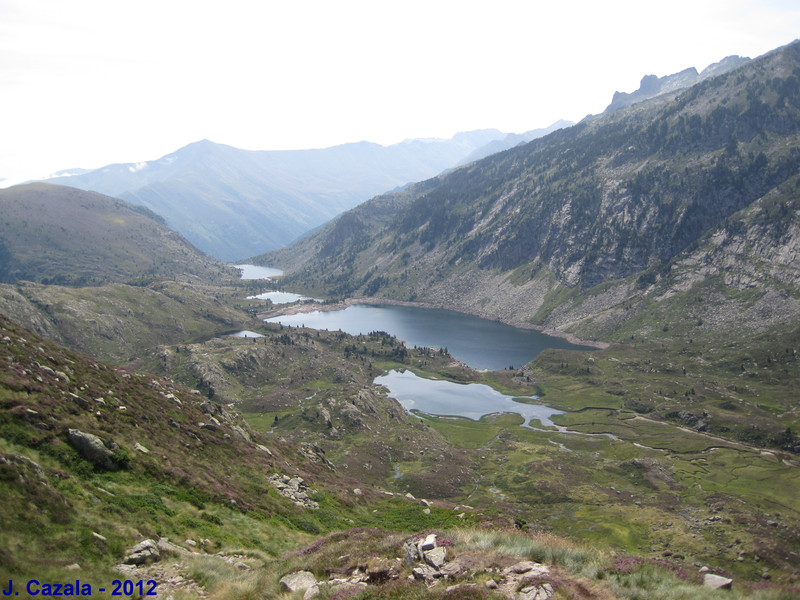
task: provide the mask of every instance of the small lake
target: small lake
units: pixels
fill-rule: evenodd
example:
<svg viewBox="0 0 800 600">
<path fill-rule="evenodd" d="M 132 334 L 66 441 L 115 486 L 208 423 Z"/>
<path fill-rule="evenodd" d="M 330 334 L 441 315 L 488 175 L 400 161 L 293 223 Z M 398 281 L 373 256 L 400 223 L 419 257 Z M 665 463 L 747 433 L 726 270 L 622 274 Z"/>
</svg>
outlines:
<svg viewBox="0 0 800 600">
<path fill-rule="evenodd" d="M 316 329 L 335 331 L 340 330 L 353 335 L 366 334 L 375 331 L 384 331 L 404 341 L 407 347 L 446 347 L 451 355 L 473 368 L 496 370 L 520 367 L 532 360 L 544 349 L 551 348 L 585 350 L 593 348 L 573 344 L 561 338 L 550 336 L 534 330 L 518 328 L 502 323 L 454 311 L 410 306 L 378 305 L 353 305 L 343 310 L 333 311 L 322 311 L 273 317 L 265 321 L 290 326 L 303 326 Z"/>
<path fill-rule="evenodd" d="M 373 382 L 389 389 L 389 396 L 396 399 L 408 412 L 417 411 L 427 414 L 443 416 L 455 416 L 478 420 L 487 414 L 504 413 L 515 413 L 521 415 L 525 420 L 524 426 L 529 426 L 530 420 L 537 420 L 545 427 L 555 426 L 550 417 L 564 412 L 539 404 L 531 404 L 520 402 L 515 399 L 536 400 L 537 396 L 523 397 L 514 397 L 505 395 L 484 384 L 462 384 L 446 381 L 421 378 L 410 371 L 401 371 L 393 370 L 385 375 L 377 377 Z"/>
<path fill-rule="evenodd" d="M 256 332 L 251 331 L 247 330 L 242 330 L 229 335 L 232 337 L 245 338 L 261 338 L 265 336 Z"/>
<path fill-rule="evenodd" d="M 248 296 L 248 299 L 254 299 L 269 300 L 274 304 L 285 304 L 302 301 L 322 302 L 322 300 L 306 297 L 299 294 L 281 291 L 271 291 L 252 296 Z"/>
<path fill-rule="evenodd" d="M 265 267 L 254 265 L 244 264 L 234 265 L 234 267 L 242 271 L 241 278 L 246 280 L 269 279 L 283 275 L 283 271 L 277 268 Z"/>
</svg>

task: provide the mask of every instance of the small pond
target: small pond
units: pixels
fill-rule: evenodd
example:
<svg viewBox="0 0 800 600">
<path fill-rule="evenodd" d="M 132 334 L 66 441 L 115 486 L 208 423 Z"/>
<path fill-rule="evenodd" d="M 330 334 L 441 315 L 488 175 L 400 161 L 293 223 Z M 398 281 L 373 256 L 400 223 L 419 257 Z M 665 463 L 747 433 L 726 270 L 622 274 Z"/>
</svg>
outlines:
<svg viewBox="0 0 800 600">
<path fill-rule="evenodd" d="M 283 271 L 279 269 L 270 267 L 265 267 L 247 264 L 239 264 L 233 266 L 242 272 L 241 278 L 246 280 L 269 279 L 283 275 Z"/>
<path fill-rule="evenodd" d="M 484 384 L 461 384 L 448 381 L 422 378 L 410 371 L 391 370 L 385 375 L 377 377 L 373 382 L 389 389 L 389 396 L 396 399 L 408 412 L 417 411 L 422 413 L 440 416 L 454 416 L 477 420 L 486 415 L 500 413 L 516 413 L 523 417 L 525 426 L 530 427 L 529 423 L 533 420 L 538 420 L 544 427 L 556 427 L 549 418 L 564 412 L 541 404 L 527 403 L 537 400 L 538 396 L 518 397 L 505 395 Z"/>
</svg>

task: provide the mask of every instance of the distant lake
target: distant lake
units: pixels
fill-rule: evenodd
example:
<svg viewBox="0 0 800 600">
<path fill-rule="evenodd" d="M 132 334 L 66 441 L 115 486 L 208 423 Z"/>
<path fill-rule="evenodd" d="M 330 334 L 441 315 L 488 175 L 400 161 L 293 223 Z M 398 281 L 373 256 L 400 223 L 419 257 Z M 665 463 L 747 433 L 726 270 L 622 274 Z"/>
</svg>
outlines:
<svg viewBox="0 0 800 600">
<path fill-rule="evenodd" d="M 233 265 L 242 271 L 241 278 L 244 279 L 269 279 L 275 277 L 283 276 L 283 271 L 279 269 L 246 264 Z"/>
<path fill-rule="evenodd" d="M 531 420 L 539 420 L 543 426 L 555 426 L 549 418 L 564 412 L 539 404 L 531 404 L 515 401 L 514 397 L 505 395 L 486 385 L 473 383 L 463 384 L 446 381 L 421 378 L 410 371 L 399 371 L 393 370 L 385 375 L 377 377 L 373 382 L 388 388 L 390 397 L 394 398 L 409 412 L 417 410 L 423 413 L 442 416 L 457 416 L 477 420 L 488 414 L 501 413 L 519 413 L 525 420 L 524 426 L 528 426 Z M 537 396 L 523 397 L 527 400 L 537 400 Z"/>
<path fill-rule="evenodd" d="M 233 337 L 244 338 L 261 338 L 265 336 L 256 332 L 251 331 L 247 330 L 243 330 L 229 335 Z"/>
<path fill-rule="evenodd" d="M 286 304 L 301 301 L 305 301 L 322 302 L 322 300 L 307 297 L 294 293 L 279 291 L 272 291 L 252 296 L 248 296 L 248 299 L 256 299 L 269 300 L 274 304 Z"/>
<path fill-rule="evenodd" d="M 404 341 L 407 347 L 419 346 L 447 348 L 451 355 L 473 368 L 495 370 L 520 367 L 532 360 L 543 350 L 549 348 L 587 350 L 592 348 L 573 344 L 561 338 L 550 336 L 534 330 L 518 328 L 502 323 L 450 310 L 388 305 L 353 305 L 343 310 L 333 311 L 320 311 L 269 318 L 265 321 L 291 326 L 303 326 L 316 329 L 335 331 L 340 330 L 353 335 L 366 334 L 372 331 L 384 331 Z"/>
</svg>

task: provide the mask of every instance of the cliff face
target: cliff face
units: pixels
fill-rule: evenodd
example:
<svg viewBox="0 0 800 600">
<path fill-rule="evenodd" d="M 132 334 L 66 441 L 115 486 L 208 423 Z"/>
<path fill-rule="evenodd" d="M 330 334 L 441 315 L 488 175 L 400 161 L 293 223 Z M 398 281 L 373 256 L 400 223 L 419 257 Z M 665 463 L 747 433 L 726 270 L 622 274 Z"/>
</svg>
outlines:
<svg viewBox="0 0 800 600">
<path fill-rule="evenodd" d="M 549 325 L 550 305 L 562 297 L 601 287 L 642 291 L 659 281 L 686 275 L 674 265 L 699 260 L 710 264 L 703 277 L 736 263 L 743 278 L 769 285 L 795 285 L 790 264 L 796 242 L 797 196 L 796 179 L 800 166 L 800 45 L 793 44 L 720 76 L 709 78 L 678 94 L 661 95 L 485 159 L 395 195 L 374 199 L 290 248 L 261 259 L 288 269 L 288 282 L 333 295 L 366 294 L 436 302 L 497 317 Z"/>
</svg>

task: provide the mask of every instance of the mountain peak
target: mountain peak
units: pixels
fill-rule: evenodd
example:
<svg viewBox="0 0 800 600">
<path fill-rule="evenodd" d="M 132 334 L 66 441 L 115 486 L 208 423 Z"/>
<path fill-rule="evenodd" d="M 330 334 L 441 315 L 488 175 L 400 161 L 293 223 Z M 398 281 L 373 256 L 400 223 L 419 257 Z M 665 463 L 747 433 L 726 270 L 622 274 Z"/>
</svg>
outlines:
<svg viewBox="0 0 800 600">
<path fill-rule="evenodd" d="M 638 89 L 630 93 L 616 91 L 613 96 L 612 101 L 604 112 L 610 113 L 630 105 L 664 94 L 687 88 L 703 80 L 723 74 L 736 68 L 750 61 L 749 57 L 729 56 L 720 61 L 712 64 L 699 73 L 695 67 L 690 67 L 676 73 L 662 77 L 651 74 L 646 75 L 642 78 Z"/>
</svg>

